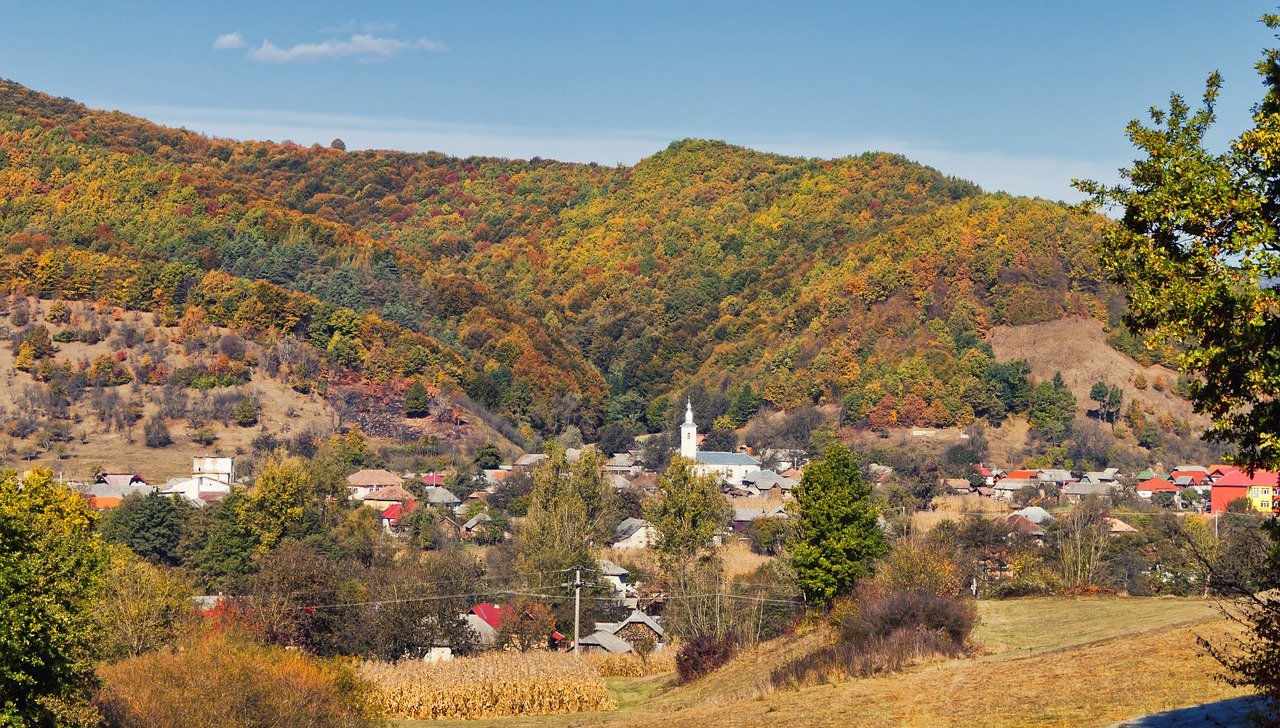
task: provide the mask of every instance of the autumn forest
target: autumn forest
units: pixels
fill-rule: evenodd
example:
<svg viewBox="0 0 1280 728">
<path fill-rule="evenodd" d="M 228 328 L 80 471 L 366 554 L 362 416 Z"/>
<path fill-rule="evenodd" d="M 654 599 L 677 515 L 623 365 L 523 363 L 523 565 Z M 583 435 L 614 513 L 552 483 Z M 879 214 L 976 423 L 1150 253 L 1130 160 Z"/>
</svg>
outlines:
<svg viewBox="0 0 1280 728">
<path fill-rule="evenodd" d="M 695 390 L 709 419 L 739 428 L 761 405 L 784 410 L 807 404 L 839 404 L 845 423 L 860 427 L 956 426 L 1028 406 L 1007 389 L 984 336 L 991 326 L 1052 321 L 1071 314 L 1116 323 L 1124 304 L 1088 251 L 1104 223 L 1053 202 L 995 194 L 887 152 L 824 161 L 764 154 L 714 141 L 682 140 L 632 167 L 347 150 L 339 139 L 328 147 L 216 139 L 45 95 L 0 81 L 0 292 L 152 311 L 164 327 L 228 327 L 252 342 L 294 340 L 314 353 L 278 365 L 298 392 L 354 380 L 402 394 L 414 383 L 462 397 L 510 426 L 511 438 L 553 435 L 574 426 L 591 438 L 610 422 L 658 432 L 680 415 L 674 401 Z"/>
</svg>

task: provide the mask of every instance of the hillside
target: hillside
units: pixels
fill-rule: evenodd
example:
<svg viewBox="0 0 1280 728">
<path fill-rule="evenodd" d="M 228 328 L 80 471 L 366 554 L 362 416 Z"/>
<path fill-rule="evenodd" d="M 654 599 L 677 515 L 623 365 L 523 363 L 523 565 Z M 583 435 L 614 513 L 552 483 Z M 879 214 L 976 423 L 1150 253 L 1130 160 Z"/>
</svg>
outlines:
<svg viewBox="0 0 1280 728">
<path fill-rule="evenodd" d="M 1159 364 L 1145 365 L 1108 345 L 1108 333 L 1099 320 L 1071 317 L 1056 321 L 1025 325 L 993 327 L 987 337 L 997 361 L 1007 362 L 1019 359 L 1029 362 L 1033 381 L 1047 381 L 1059 373 L 1076 399 L 1076 420 L 1085 422 L 1097 404 L 1089 399 L 1091 387 L 1098 381 L 1121 388 L 1125 411 L 1135 401 L 1146 419 L 1156 423 L 1162 434 L 1162 446 L 1150 452 L 1139 447 L 1135 432 L 1122 433 L 1117 445 L 1137 456 L 1137 460 L 1117 464 L 1131 465 L 1138 469 L 1163 461 L 1169 468 L 1179 462 L 1208 461 L 1218 457 L 1221 451 L 1199 441 L 1199 435 L 1209 424 L 1208 418 L 1195 413 L 1189 401 L 1174 392 L 1180 373 Z M 1019 453 L 1026 439 L 1017 423 L 1007 432 L 987 431 L 996 450 L 1004 454 L 1002 465 L 1020 465 Z M 1109 442 L 1110 428 L 1100 428 L 1095 437 Z M 1128 424 L 1122 416 L 1119 424 Z"/>
<path fill-rule="evenodd" d="M 209 139 L 0 82 L 0 235 L 7 243 L 0 267 L 0 289 L 75 299 L 103 298 L 177 319 L 191 306 L 217 306 L 208 291 L 258 280 L 318 301 L 325 313 L 347 309 L 420 333 L 446 359 L 426 371 L 439 385 L 461 389 L 477 404 L 545 436 L 575 425 L 589 435 L 607 421 L 658 431 L 674 416 L 668 403 L 694 386 L 713 419 L 741 401 L 735 420 L 762 404 L 785 409 L 808 403 L 841 404 L 866 425 L 877 408 L 905 424 L 948 426 L 985 415 L 980 380 L 972 375 L 989 358 L 978 345 L 990 327 L 1053 321 L 1067 314 L 1106 317 L 1113 296 L 1087 249 L 1105 220 L 1080 217 L 1053 203 L 991 193 L 895 155 L 880 153 L 830 160 L 782 157 L 709 141 L 681 141 L 632 167 L 379 152 Z M 308 335 L 315 311 L 292 317 L 271 314 L 258 328 Z M 361 355 L 342 358 L 343 369 L 361 375 L 369 366 L 371 343 L 361 338 Z M 224 323 L 248 329 L 236 306 Z"/>
<path fill-rule="evenodd" d="M 64 315 L 55 315 L 55 302 L 0 298 L 0 312 L 8 315 L 0 330 L 7 338 L 14 336 L 12 321 L 20 316 L 52 334 L 52 352 L 27 364 L 18 361 L 21 347 L 0 347 L 0 372 L 4 372 L 4 386 L 0 388 L 0 417 L 5 423 L 0 440 L 0 458 L 27 467 L 46 466 L 68 479 L 91 480 L 96 470 L 140 473 L 154 482 L 189 473 L 193 455 L 253 456 L 286 444 L 294 451 L 306 451 L 304 440 L 323 441 L 341 428 L 361 426 L 372 452 L 384 451 L 400 466 L 422 469 L 427 457 L 464 455 L 483 442 L 495 442 L 510 454 L 517 449 L 481 420 L 465 414 L 452 397 L 438 390 L 431 398 L 431 416 L 414 419 L 405 417 L 404 392 L 385 383 L 324 381 L 322 386 L 297 377 L 299 372 L 319 368 L 319 356 L 296 342 L 257 343 L 218 326 L 163 326 L 154 314 L 72 302 Z M 154 419 L 162 423 L 172 442 L 160 445 L 148 442 L 147 425 Z M 238 422 L 236 405 L 251 399 L 256 420 L 251 425 Z"/>
<path fill-rule="evenodd" d="M 1204 600 L 1113 598 L 1094 600 L 1043 598 L 1026 600 L 978 602 L 982 624 L 973 634 L 982 653 L 974 658 L 931 663 L 894 674 L 791 690 L 774 691 L 765 685 L 771 669 L 816 644 L 818 635 L 781 638 L 743 655 L 710 676 L 683 687 L 672 687 L 668 676 L 614 681 L 620 707 L 616 712 L 450 723 L 457 726 L 728 725 L 830 726 L 1102 726 L 1162 711 L 1236 697 L 1244 693 L 1213 679 L 1217 667 L 1196 645 L 1196 635 L 1217 639 L 1231 629 Z M 424 728 L 425 721 L 396 721 L 405 728 Z"/>
</svg>

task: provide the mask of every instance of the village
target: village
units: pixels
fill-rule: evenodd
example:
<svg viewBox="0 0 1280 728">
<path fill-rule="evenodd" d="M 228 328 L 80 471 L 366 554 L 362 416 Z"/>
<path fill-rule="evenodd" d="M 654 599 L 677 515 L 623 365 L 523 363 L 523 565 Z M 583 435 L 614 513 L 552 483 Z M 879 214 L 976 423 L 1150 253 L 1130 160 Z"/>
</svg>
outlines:
<svg viewBox="0 0 1280 728">
<path fill-rule="evenodd" d="M 1272 513 L 1278 475 L 1264 471 L 1249 474 L 1230 464 L 1180 465 L 1165 473 L 1149 468 L 1136 473 L 1120 473 L 1117 468 L 1079 473 L 1058 469 L 1002 469 L 975 462 L 966 477 L 939 477 L 931 502 L 914 514 L 887 512 L 878 521 L 889 537 L 914 528 L 912 517 L 981 518 L 1005 538 L 1043 546 L 1047 530 L 1057 517 L 1084 503 L 1142 515 L 1163 513 L 1210 522 L 1215 529 L 1221 514 Z M 386 536 L 402 539 L 422 526 L 424 514 L 444 542 L 475 548 L 509 541 L 522 519 L 511 506 L 512 484 L 528 483 L 536 470 L 552 459 L 548 453 L 527 453 L 464 478 L 455 472 L 394 472 L 378 468 L 362 468 L 345 476 L 346 498 L 374 512 Z M 547 617 L 506 603 L 478 602 L 461 616 L 476 638 L 468 649 L 509 648 L 525 621 L 529 630 L 543 629 L 535 648 L 621 655 L 662 651 L 666 641 L 663 589 L 601 555 L 589 580 L 576 586 L 603 585 L 602 597 L 621 619 L 595 622 L 593 628 L 575 636 L 571 624 L 542 625 Z M 717 479 L 729 516 L 712 541 L 719 547 L 735 545 L 766 558 L 778 554 L 807 461 L 796 456 L 781 473 L 766 469 L 746 446 L 734 452 L 704 451 L 690 402 L 679 432 L 679 454 L 697 474 Z M 236 457 L 193 456 L 189 475 L 153 484 L 141 473 L 100 473 L 92 483 L 71 483 L 93 508 L 106 512 L 126 501 L 153 494 L 174 498 L 193 508 L 206 508 L 246 485 L 236 472 Z M 605 457 L 592 445 L 564 450 L 563 460 L 572 466 L 593 450 L 600 464 L 600 477 L 615 493 L 640 502 L 655 495 L 661 475 L 645 465 L 645 451 L 636 448 Z M 615 560 L 642 555 L 660 540 L 662 534 L 634 508 L 613 527 L 611 540 L 595 545 Z M 869 461 L 863 468 L 865 480 L 877 487 L 892 483 L 897 473 L 890 467 Z M 1106 532 L 1115 537 L 1139 532 L 1121 517 L 1106 516 Z M 434 643 L 421 657 L 430 661 L 452 659 L 452 645 Z M 986 560 L 981 565 L 993 579 L 1009 576 L 1007 566 Z M 203 608 L 214 611 L 227 596 L 196 597 Z M 979 597 L 978 578 L 973 579 L 972 594 Z"/>
</svg>

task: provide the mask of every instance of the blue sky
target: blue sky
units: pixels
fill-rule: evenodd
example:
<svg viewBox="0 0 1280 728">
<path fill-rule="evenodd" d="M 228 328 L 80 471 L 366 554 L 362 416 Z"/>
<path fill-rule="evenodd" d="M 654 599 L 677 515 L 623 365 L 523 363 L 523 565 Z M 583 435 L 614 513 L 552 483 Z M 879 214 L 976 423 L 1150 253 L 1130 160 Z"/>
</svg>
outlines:
<svg viewBox="0 0 1280 728">
<path fill-rule="evenodd" d="M 1114 170 L 1134 158 L 1122 127 L 1174 91 L 1197 98 L 1210 70 L 1226 75 L 1219 142 L 1248 124 L 1248 108 L 1260 97 L 1261 85 L 1252 67 L 1262 49 L 1278 42 L 1256 19 L 1275 6 L 1231 0 L 1111 0 L 1107 2 L 789 2 L 785 3 L 609 2 L 209 2 L 190 9 L 174 3 L 0 2 L 0 76 L 55 95 L 219 136 L 326 144 L 339 136 L 352 148 L 381 148 L 631 164 L 683 137 L 713 138 L 786 154 L 828 157 L 878 150 L 898 152 L 994 190 L 1072 200 L 1071 177 L 1114 178 Z"/>
</svg>

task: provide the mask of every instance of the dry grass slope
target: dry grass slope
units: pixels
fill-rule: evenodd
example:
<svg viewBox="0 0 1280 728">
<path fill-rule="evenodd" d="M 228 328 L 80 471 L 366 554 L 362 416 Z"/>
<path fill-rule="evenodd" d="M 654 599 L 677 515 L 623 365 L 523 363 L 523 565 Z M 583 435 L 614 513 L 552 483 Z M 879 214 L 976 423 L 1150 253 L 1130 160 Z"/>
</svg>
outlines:
<svg viewBox="0 0 1280 728">
<path fill-rule="evenodd" d="M 817 633 L 774 641 L 744 655 L 711 676 L 677 689 L 655 677 L 613 682 L 615 693 L 628 695 L 619 711 L 547 718 L 520 717 L 482 723 L 505 726 L 582 726 L 607 724 L 648 728 L 655 726 L 909 726 L 1102 726 L 1138 716 L 1239 696 L 1243 693 L 1214 680 L 1217 665 L 1199 653 L 1195 636 L 1221 637 L 1230 630 L 1210 603 L 1198 600 L 1117 598 L 1095 599 L 1050 598 L 979 604 L 983 625 L 975 634 L 988 653 L 969 659 L 932 663 L 899 674 L 789 691 L 770 691 L 764 683 L 772 667 L 819 644 L 825 636 Z M 424 728 L 425 723 L 405 722 L 404 727 Z"/>
<path fill-rule="evenodd" d="M 1076 398 L 1081 416 L 1090 408 L 1089 392 L 1094 382 L 1101 381 L 1122 387 L 1125 402 L 1135 399 L 1159 412 L 1166 412 L 1175 417 L 1189 420 L 1196 427 L 1207 426 L 1207 421 L 1193 413 L 1190 403 L 1169 391 L 1177 381 L 1179 373 L 1162 366 L 1145 367 L 1109 346 L 1103 324 L 1095 319 L 1066 318 L 1056 321 L 1014 327 L 1004 326 L 993 328 L 987 335 L 997 360 L 1003 362 L 1024 358 L 1031 365 L 1033 378 L 1040 381 L 1052 378 L 1055 372 L 1061 372 L 1065 382 Z M 1160 376 L 1168 385 L 1164 391 L 1158 391 L 1149 385 L 1144 391 L 1134 387 L 1134 379 L 1141 372 L 1150 383 Z"/>
</svg>

